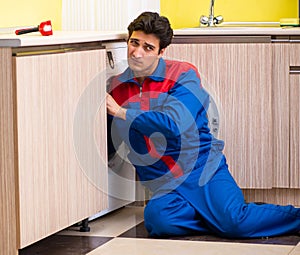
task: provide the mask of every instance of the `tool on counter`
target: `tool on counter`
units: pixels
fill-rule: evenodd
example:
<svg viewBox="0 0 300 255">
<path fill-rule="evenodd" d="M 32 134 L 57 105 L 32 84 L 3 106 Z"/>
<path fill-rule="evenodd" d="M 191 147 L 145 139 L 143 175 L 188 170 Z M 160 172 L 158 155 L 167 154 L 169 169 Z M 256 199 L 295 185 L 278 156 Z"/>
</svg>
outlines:
<svg viewBox="0 0 300 255">
<path fill-rule="evenodd" d="M 33 32 L 38 32 L 38 31 L 44 36 L 48 36 L 53 34 L 51 22 L 49 19 L 48 21 L 42 22 L 37 27 L 25 28 L 19 29 L 15 31 L 15 32 L 16 35 L 20 35 Z"/>
<path fill-rule="evenodd" d="M 300 25 L 300 19 L 298 18 L 281 18 L 280 21 L 280 26 L 283 27 L 299 27 Z"/>
</svg>

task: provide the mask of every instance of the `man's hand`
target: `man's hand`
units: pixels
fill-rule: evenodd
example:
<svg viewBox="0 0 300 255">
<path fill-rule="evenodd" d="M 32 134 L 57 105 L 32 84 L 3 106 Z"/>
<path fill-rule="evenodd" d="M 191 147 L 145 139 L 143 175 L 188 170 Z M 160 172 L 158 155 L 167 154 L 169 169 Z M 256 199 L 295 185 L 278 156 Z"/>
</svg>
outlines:
<svg viewBox="0 0 300 255">
<path fill-rule="evenodd" d="M 111 95 L 107 93 L 106 96 L 106 102 L 107 110 L 108 114 L 112 115 L 112 116 L 120 118 L 124 120 L 126 119 L 126 112 L 127 110 L 119 105 L 118 104 Z"/>
</svg>

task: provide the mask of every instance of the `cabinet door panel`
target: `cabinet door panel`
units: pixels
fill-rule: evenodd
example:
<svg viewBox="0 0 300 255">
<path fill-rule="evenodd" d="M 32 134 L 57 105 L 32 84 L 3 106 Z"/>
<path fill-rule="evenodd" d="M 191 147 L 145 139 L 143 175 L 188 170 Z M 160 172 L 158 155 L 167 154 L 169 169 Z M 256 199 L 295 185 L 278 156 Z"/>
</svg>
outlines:
<svg viewBox="0 0 300 255">
<path fill-rule="evenodd" d="M 20 242 L 19 247 L 24 247 L 46 236 L 94 214 L 107 206 L 106 192 L 107 188 L 106 153 L 106 111 L 105 104 L 100 106 L 97 126 L 102 133 L 96 137 L 101 140 L 96 143 L 101 145 L 101 150 L 99 150 L 104 161 L 99 167 L 100 175 L 105 183 L 102 190 L 92 183 L 81 163 L 78 159 L 78 153 L 85 153 L 75 151 L 74 140 L 74 125 L 80 125 L 84 127 L 88 123 L 75 123 L 74 118 L 80 99 L 94 78 L 105 69 L 105 50 L 92 50 L 91 51 L 69 52 L 70 53 L 15 57 L 15 71 L 17 96 L 19 175 L 19 206 Z M 100 98 L 105 99 L 105 84 L 103 80 Z M 89 104 L 80 109 L 90 115 Z"/>
<path fill-rule="evenodd" d="M 290 188 L 300 188 L 300 149 L 300 105 L 299 94 L 300 96 L 300 66 L 299 69 L 299 74 L 291 74 L 290 77 L 290 134 Z"/>
<path fill-rule="evenodd" d="M 272 87 L 273 91 L 272 99 L 273 119 L 273 150 L 274 156 L 273 187 L 280 188 L 290 188 L 290 173 L 289 169 L 290 165 L 289 160 L 290 160 L 289 149 L 289 127 L 290 123 L 289 121 L 290 117 L 289 112 L 289 56 L 289 49 L 290 45 L 285 43 L 277 43 L 272 45 L 273 53 Z"/>
<path fill-rule="evenodd" d="M 290 67 L 292 67 L 294 72 L 290 76 L 290 106 L 289 104 L 290 110 L 290 188 L 300 188 L 300 124 L 300 103 L 299 99 L 300 91 L 300 61 L 299 57 L 300 53 L 300 43 L 292 43 L 289 45 L 290 49 Z"/>
<path fill-rule="evenodd" d="M 189 61 L 198 67 L 204 85 L 212 95 L 217 103 L 220 117 L 220 125 L 219 138 L 225 141 L 225 148 L 224 152 L 227 158 L 229 168 L 239 185 L 243 188 L 272 188 L 272 172 L 273 164 L 271 140 L 272 136 L 271 85 L 271 44 L 256 44 L 252 43 L 244 44 L 235 44 L 231 43 L 225 44 L 213 43 L 215 44 L 184 44 L 172 45 L 166 53 L 169 58 Z"/>
</svg>

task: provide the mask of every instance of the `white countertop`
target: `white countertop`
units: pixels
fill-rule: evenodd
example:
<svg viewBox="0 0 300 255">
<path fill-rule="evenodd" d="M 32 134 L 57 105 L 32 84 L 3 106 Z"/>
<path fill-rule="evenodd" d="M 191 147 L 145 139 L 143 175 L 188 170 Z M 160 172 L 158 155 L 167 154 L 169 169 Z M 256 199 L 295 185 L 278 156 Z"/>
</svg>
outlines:
<svg viewBox="0 0 300 255">
<path fill-rule="evenodd" d="M 2 34 L 0 30 L 0 47 L 14 47 L 33 46 L 37 46 L 54 45 L 61 44 L 78 43 L 99 41 L 116 40 L 123 39 L 127 37 L 127 31 L 80 31 L 74 32 L 68 31 L 53 31 L 53 35 L 47 36 L 42 36 L 39 32 L 35 32 L 22 35 L 16 35 L 12 32 L 8 33 L 3 33 Z"/>
<path fill-rule="evenodd" d="M 13 31 L 8 32 L 4 32 L 0 30 L 0 47 L 13 47 L 36 46 L 54 45 L 61 44 L 78 43 L 100 41 L 114 40 L 125 39 L 127 36 L 127 31 L 58 31 L 54 31 L 52 36 L 43 36 L 38 32 L 21 35 L 15 35 Z M 256 35 L 285 35 L 287 36 L 300 35 L 300 27 L 244 27 L 228 26 L 224 27 L 220 26 L 218 27 L 203 27 L 179 29 L 174 30 L 174 35 L 176 36 L 215 35 L 221 35 L 225 36 L 230 35 L 249 35 L 247 36 Z"/>
<path fill-rule="evenodd" d="M 194 36 L 195 35 L 251 35 L 288 35 L 286 36 L 295 35 L 300 35 L 300 27 L 262 27 L 240 26 L 242 27 L 234 26 L 229 26 L 221 27 L 223 26 L 219 26 L 217 27 L 204 27 L 190 28 L 180 29 L 174 30 L 174 35 L 176 36 L 186 35 L 186 36 L 190 35 Z"/>
</svg>

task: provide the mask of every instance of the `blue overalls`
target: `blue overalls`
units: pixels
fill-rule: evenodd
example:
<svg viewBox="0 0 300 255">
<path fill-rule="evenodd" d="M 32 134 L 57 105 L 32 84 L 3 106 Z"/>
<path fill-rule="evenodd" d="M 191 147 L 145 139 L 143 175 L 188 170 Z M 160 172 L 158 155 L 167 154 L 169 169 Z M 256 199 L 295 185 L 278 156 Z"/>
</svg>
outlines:
<svg viewBox="0 0 300 255">
<path fill-rule="evenodd" d="M 110 150 L 114 150 L 122 140 L 126 143 L 130 150 L 128 158 L 135 167 L 141 183 L 152 191 L 153 196 L 146 206 L 144 214 L 146 228 L 151 236 L 163 236 L 186 235 L 206 233 L 214 233 L 227 238 L 249 238 L 271 236 L 293 233 L 300 231 L 300 210 L 292 206 L 281 206 L 270 204 L 258 205 L 254 203 L 245 203 L 243 194 L 229 172 L 225 157 L 222 152 L 224 146 L 223 141 L 218 140 L 210 134 L 206 112 L 209 102 L 209 95 L 201 85 L 200 77 L 195 67 L 188 63 L 160 59 L 158 66 L 153 74 L 145 79 L 141 87 L 134 77 L 132 71 L 128 69 L 120 75 L 113 78 L 111 85 L 111 94 L 118 103 L 127 109 L 126 120 L 110 117 L 109 128 L 108 132 L 111 136 Z"/>
</svg>

